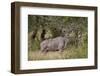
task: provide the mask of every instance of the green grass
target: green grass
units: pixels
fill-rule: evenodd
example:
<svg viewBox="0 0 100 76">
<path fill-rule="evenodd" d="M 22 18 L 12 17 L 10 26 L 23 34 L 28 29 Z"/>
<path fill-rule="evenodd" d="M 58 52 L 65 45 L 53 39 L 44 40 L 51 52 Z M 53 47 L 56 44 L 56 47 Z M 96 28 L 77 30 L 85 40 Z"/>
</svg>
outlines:
<svg viewBox="0 0 100 76">
<path fill-rule="evenodd" d="M 87 58 L 88 56 L 88 50 L 87 43 L 88 45 L 87 41 L 85 41 L 83 40 L 82 44 L 77 47 L 74 46 L 76 45 L 70 45 L 65 48 L 67 49 L 64 49 L 64 51 L 62 53 L 58 51 L 55 52 L 51 51 L 53 52 L 50 51 L 46 53 L 46 54 L 40 51 L 40 44 L 38 36 L 35 36 L 37 37 L 33 40 L 31 37 L 32 33 L 31 31 L 28 35 L 28 59 L 29 61 L 34 60 L 47 60 L 62 59 L 72 59 Z"/>
<path fill-rule="evenodd" d="M 38 51 L 29 51 L 28 54 L 28 59 L 29 61 L 34 60 L 49 60 L 62 59 L 74 59 L 83 58 L 87 58 L 88 53 L 87 52 L 87 48 L 85 47 L 81 47 L 77 48 L 75 47 L 71 47 L 73 48 L 68 48 L 66 49 L 62 52 L 57 51 L 55 52 L 49 52 L 45 53 Z"/>
</svg>

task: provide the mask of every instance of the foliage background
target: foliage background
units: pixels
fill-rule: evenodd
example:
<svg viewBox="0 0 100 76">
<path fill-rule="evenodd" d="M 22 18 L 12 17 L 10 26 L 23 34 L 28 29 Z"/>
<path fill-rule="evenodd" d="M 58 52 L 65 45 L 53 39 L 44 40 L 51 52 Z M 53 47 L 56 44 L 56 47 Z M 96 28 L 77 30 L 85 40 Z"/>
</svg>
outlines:
<svg viewBox="0 0 100 76">
<path fill-rule="evenodd" d="M 88 50 L 87 51 L 88 46 L 87 48 L 88 38 L 88 24 L 87 17 L 78 17 L 62 16 L 54 16 L 38 15 L 28 15 L 28 60 L 41 60 L 48 59 L 46 60 L 51 59 L 62 59 L 79 58 L 87 58 Z M 68 45 L 62 54 L 61 54 L 57 52 L 49 52 L 49 53 L 45 55 L 40 53 L 40 43 L 44 40 L 50 38 L 54 38 L 56 37 L 66 35 L 64 34 L 68 34 L 69 38 L 69 40 L 70 40 Z M 64 33 L 63 34 L 63 29 L 66 32 Z"/>
</svg>

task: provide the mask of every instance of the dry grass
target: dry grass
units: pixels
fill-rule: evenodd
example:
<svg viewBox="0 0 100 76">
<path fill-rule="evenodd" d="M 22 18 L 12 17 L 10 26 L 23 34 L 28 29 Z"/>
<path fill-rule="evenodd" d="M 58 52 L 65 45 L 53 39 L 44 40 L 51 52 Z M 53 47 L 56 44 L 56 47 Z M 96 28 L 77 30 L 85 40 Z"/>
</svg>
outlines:
<svg viewBox="0 0 100 76">
<path fill-rule="evenodd" d="M 29 61 L 34 60 L 47 60 L 62 59 L 74 59 L 83 58 L 87 58 L 88 54 L 88 49 L 87 51 L 88 47 L 87 49 L 87 43 L 85 42 L 86 43 L 82 43 L 82 45 L 79 45 L 77 49 L 74 44 L 72 47 L 72 45 L 68 47 L 67 46 L 67 50 L 66 48 L 62 53 L 58 51 L 54 52 L 50 52 L 46 53 L 46 54 L 42 52 L 39 50 L 36 49 L 40 49 L 39 46 L 39 42 L 37 38 L 33 39 L 35 40 L 31 39 L 31 36 L 32 32 L 31 32 L 28 37 L 28 59 Z"/>
<path fill-rule="evenodd" d="M 29 61 L 34 60 L 48 60 L 61 59 L 70 59 L 83 58 L 87 58 L 87 53 L 88 55 L 86 47 L 85 49 L 83 48 L 69 48 L 71 49 L 66 49 L 62 52 L 57 51 L 55 52 L 41 53 L 43 52 L 37 51 L 29 51 L 28 54 L 28 59 Z"/>
</svg>

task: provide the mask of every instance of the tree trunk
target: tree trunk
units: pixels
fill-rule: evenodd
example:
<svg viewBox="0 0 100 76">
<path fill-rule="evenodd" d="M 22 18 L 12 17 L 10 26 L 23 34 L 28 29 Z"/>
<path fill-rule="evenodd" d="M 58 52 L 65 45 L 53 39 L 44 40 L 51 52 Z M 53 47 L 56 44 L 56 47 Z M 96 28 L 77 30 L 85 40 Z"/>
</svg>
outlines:
<svg viewBox="0 0 100 76">
<path fill-rule="evenodd" d="M 41 41 L 45 40 L 45 37 L 46 31 L 47 30 L 43 29 L 41 35 Z"/>
<path fill-rule="evenodd" d="M 37 30 L 36 30 L 34 31 L 33 31 L 32 35 L 32 39 L 35 39 L 37 32 Z"/>
</svg>

